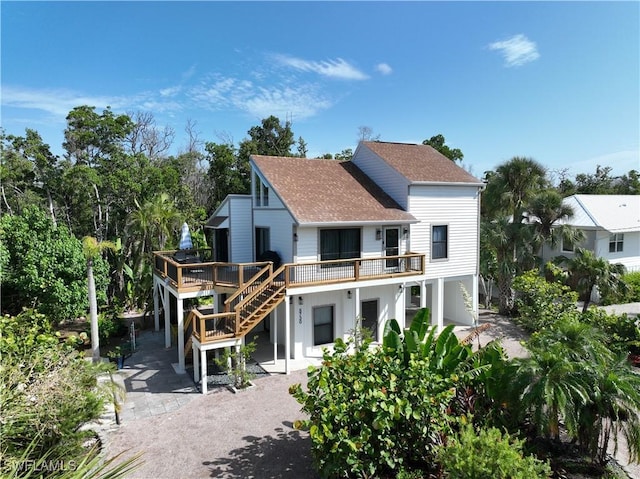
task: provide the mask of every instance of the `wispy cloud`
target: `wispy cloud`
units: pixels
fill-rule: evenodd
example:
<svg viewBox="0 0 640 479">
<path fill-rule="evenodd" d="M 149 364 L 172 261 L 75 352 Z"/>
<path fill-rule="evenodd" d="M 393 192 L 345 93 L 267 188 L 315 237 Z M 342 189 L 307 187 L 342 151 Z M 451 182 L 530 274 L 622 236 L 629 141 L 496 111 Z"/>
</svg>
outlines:
<svg viewBox="0 0 640 479">
<path fill-rule="evenodd" d="M 494 42 L 488 45 L 488 49 L 501 51 L 504 58 L 506 67 L 517 67 L 536 60 L 540 57 L 536 43 L 530 40 L 524 34 L 519 34 L 505 40 Z"/>
<path fill-rule="evenodd" d="M 391 67 L 386 63 L 380 63 L 375 66 L 375 70 L 382 74 L 383 75 L 390 75 L 393 71 Z"/>
<path fill-rule="evenodd" d="M 312 61 L 285 55 L 274 55 L 275 60 L 282 65 L 296 69 L 300 71 L 313 72 L 326 77 L 347 80 L 367 80 L 368 76 L 341 58 L 333 60 L 321 61 Z"/>
<path fill-rule="evenodd" d="M 88 105 L 101 109 L 110 106 L 116 111 L 143 110 L 164 111 L 173 111 L 181 109 L 180 103 L 173 100 L 163 100 L 163 97 L 176 95 L 175 87 L 161 90 L 157 94 L 152 92 L 145 92 L 129 96 L 88 95 L 84 93 L 66 89 L 33 89 L 6 85 L 2 86 L 2 106 L 27 109 L 38 110 L 62 121 L 72 109 L 81 105 Z"/>
<path fill-rule="evenodd" d="M 307 118 L 327 109 L 332 105 L 332 101 L 322 93 L 316 85 L 310 84 L 281 84 L 271 85 L 257 84 L 251 81 L 225 77 L 218 77 L 208 82 L 204 82 L 190 92 L 191 99 L 203 107 L 214 110 L 231 109 L 241 110 L 252 116 L 261 118 L 271 115 L 281 116 L 292 115 L 299 119 Z"/>
</svg>

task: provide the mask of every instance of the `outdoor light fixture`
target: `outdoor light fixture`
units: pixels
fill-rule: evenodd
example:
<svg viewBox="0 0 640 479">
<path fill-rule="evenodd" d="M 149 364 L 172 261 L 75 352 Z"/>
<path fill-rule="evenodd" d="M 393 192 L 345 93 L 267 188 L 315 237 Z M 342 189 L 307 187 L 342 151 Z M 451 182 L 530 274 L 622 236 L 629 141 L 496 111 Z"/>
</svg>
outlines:
<svg viewBox="0 0 640 479">
<path fill-rule="evenodd" d="M 376 240 L 381 240 L 382 236 L 382 230 L 378 228 L 377 230 L 376 228 Z"/>
<path fill-rule="evenodd" d="M 399 286 L 399 291 L 401 291 L 405 288 L 404 287 L 401 283 Z"/>
<path fill-rule="evenodd" d="M 298 236 L 296 232 L 295 234 L 294 232 L 293 237 L 294 242 L 297 242 L 298 240 Z"/>
<path fill-rule="evenodd" d="M 299 305 L 303 305 L 303 298 L 301 295 L 298 299 Z"/>
<path fill-rule="evenodd" d="M 406 238 L 408 234 L 408 229 L 406 226 L 403 230 L 403 237 Z"/>
<path fill-rule="evenodd" d="M 348 299 L 351 299 L 352 295 L 351 291 L 349 290 L 348 289 L 347 294 Z"/>
</svg>

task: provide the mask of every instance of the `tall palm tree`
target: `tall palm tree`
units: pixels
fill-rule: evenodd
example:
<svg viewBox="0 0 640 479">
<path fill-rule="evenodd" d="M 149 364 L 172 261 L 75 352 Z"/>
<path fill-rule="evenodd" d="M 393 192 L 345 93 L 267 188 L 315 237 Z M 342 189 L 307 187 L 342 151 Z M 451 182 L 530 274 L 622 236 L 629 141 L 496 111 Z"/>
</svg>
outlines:
<svg viewBox="0 0 640 479">
<path fill-rule="evenodd" d="M 569 285 L 580 294 L 580 299 L 584 301 L 583 306 L 583 312 L 586 312 L 591 301 L 591 297 L 595 286 L 602 292 L 620 291 L 624 292 L 627 286 L 622 277 L 626 270 L 622 264 L 612 264 L 604 258 L 598 257 L 590 250 L 583 248 L 577 248 L 573 257 L 569 258 L 562 256 L 558 257 L 557 262 L 565 265 L 569 276 Z"/>
<path fill-rule="evenodd" d="M 519 273 L 530 268 L 530 259 L 533 249 L 533 244 L 527 226 L 523 221 L 529 203 L 536 194 L 547 186 L 546 171 L 544 167 L 533 159 L 524 157 L 515 157 L 498 166 L 494 172 L 487 173 L 487 186 L 482 198 L 482 213 L 487 233 L 483 247 L 493 247 L 496 253 L 499 269 L 496 275 L 496 281 L 499 292 L 501 314 L 512 314 L 515 307 L 515 294 L 511 285 L 515 276 Z"/>
<path fill-rule="evenodd" d="M 537 194 L 531 201 L 527 210 L 529 224 L 533 227 L 534 238 L 541 248 L 541 256 L 544 262 L 544 245 L 548 242 L 552 248 L 556 248 L 561 240 L 574 244 L 578 243 L 584 239 L 584 233 L 580 230 L 574 228 L 563 222 L 574 217 L 574 212 L 572 207 L 563 203 L 563 198 L 556 190 L 548 189 Z"/>
<path fill-rule="evenodd" d="M 99 241 L 93 237 L 87 236 L 82 239 L 83 249 L 83 253 L 87 262 L 88 293 L 90 312 L 91 333 L 92 355 L 93 362 L 98 362 L 100 358 L 98 320 L 96 290 L 93 272 L 93 261 L 107 249 L 115 251 L 116 247 L 114 243 L 107 241 Z"/>
</svg>

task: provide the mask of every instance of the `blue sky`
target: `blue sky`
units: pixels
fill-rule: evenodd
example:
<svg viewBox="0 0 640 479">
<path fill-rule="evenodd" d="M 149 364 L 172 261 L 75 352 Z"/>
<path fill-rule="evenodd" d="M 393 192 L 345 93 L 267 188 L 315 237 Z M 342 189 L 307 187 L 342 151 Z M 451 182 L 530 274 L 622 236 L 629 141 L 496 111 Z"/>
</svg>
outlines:
<svg viewBox="0 0 640 479">
<path fill-rule="evenodd" d="M 250 128 L 269 115 L 292 120 L 293 132 L 307 141 L 310 157 L 356 147 L 360 125 L 370 127 L 383 141 L 419 142 L 441 132 L 450 146 L 463 150 L 465 167 L 477 176 L 514 156 L 530 156 L 552 170 L 567 168 L 570 175 L 595 171 L 596 164 L 612 166 L 617 174 L 640 168 L 640 2 L 630 2 L 178 2 L 1 2 L 2 125 L 7 133 L 23 135 L 26 126 L 38 131 L 56 154 L 61 154 L 65 117 L 74 106 L 89 104 L 101 111 L 109 104 L 115 112 L 151 111 L 158 126 L 170 126 L 177 132 L 172 153 L 177 153 L 187 145 L 184 130 L 187 120 L 194 121 L 201 140 L 219 142 L 231 137 L 236 145 Z"/>
</svg>

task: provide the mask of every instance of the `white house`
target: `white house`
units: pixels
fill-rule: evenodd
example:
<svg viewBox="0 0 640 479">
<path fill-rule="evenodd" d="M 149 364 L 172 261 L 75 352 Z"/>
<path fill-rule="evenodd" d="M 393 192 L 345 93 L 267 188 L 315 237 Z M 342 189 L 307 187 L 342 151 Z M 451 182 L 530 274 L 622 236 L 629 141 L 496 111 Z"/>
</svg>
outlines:
<svg viewBox="0 0 640 479">
<path fill-rule="evenodd" d="M 583 231 L 586 239 L 579 245 L 567 244 L 563 243 L 552 249 L 545 256 L 545 260 L 561 255 L 571 257 L 576 245 L 593 251 L 598 257 L 606 258 L 610 263 L 624 264 L 628 271 L 640 270 L 640 195 L 588 195 L 578 194 L 564 198 L 564 204 L 571 206 L 575 215 L 565 223 Z"/>
<path fill-rule="evenodd" d="M 445 320 L 461 324 L 472 324 L 477 307 L 480 194 L 484 184 L 427 145 L 361 141 L 351 161 L 261 156 L 251 156 L 252 194 L 228 196 L 210 218 L 207 225 L 214 230 L 214 256 L 183 264 L 176 262 L 171 251 L 156 253 L 154 298 L 165 306 L 165 321 L 168 326 L 169 293 L 178 299 L 178 371 L 184 368 L 184 344 L 190 330 L 196 380 L 206 372 L 206 351 L 239 344 L 252 328 L 268 328 L 272 343 L 285 345 L 285 372 L 289 371 L 289 359 L 322 357 L 322 348 L 331 345 L 337 337 L 346 338 L 355 327 L 358 317 L 379 341 L 386 321 L 393 318 L 405 324 L 405 311 L 413 289 L 419 291 L 420 306 L 432 309 L 432 323 L 442 329 Z M 193 310 L 185 323 L 181 299 L 214 294 L 215 310 L 208 313 Z M 471 303 L 465 302 L 466 290 Z"/>
</svg>

